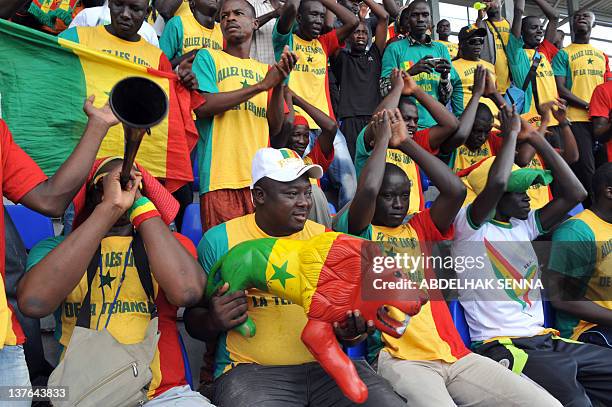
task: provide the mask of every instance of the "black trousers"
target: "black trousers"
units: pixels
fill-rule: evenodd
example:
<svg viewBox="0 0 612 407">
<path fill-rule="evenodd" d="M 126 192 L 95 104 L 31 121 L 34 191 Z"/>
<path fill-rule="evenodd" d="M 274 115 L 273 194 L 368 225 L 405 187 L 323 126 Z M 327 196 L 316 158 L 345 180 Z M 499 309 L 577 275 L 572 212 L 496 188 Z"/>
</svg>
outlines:
<svg viewBox="0 0 612 407">
<path fill-rule="evenodd" d="M 612 349 L 590 344 L 578 343 L 555 337 L 551 334 L 522 338 L 513 338 L 502 343 L 495 341 L 483 345 L 477 348 L 476 352 L 509 366 L 513 371 L 524 374 L 544 388 L 566 407 L 591 407 L 596 400 L 607 406 L 612 406 Z"/>
<path fill-rule="evenodd" d="M 576 122 L 571 125 L 571 129 L 575 137 L 579 152 L 579 160 L 575 163 L 571 165 L 573 171 L 589 194 L 589 197 L 582 203 L 586 207 L 590 207 L 592 196 L 592 180 L 595 170 L 595 160 L 593 150 L 594 146 L 592 132 L 592 122 Z"/>
<path fill-rule="evenodd" d="M 340 128 L 341 131 L 345 137 L 350 155 L 354 163 L 355 158 L 356 148 L 356 143 L 357 137 L 363 128 L 367 126 L 372 116 L 357 116 L 355 117 L 349 117 L 342 119 L 342 122 Z"/>
<path fill-rule="evenodd" d="M 314 362 L 300 365 L 286 366 L 265 366 L 254 364 L 241 364 L 233 368 L 215 381 L 215 389 L 213 403 L 219 407 L 243 407 L 247 406 L 270 407 L 302 407 L 306 406 L 319 407 L 334 407 L 357 406 L 345 397 L 331 377 L 322 369 L 318 363 Z M 359 406 L 376 407 L 406 407 L 405 403 L 393 390 L 390 384 L 380 376 L 364 361 L 354 361 L 357 372 L 368 388 L 369 394 L 367 401 Z"/>
</svg>

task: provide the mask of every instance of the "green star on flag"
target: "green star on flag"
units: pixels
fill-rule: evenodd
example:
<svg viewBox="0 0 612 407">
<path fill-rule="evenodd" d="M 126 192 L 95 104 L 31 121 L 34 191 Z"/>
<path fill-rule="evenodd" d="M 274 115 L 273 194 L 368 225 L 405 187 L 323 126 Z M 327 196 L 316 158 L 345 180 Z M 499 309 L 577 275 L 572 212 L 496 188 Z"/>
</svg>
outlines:
<svg viewBox="0 0 612 407">
<path fill-rule="evenodd" d="M 591 58 L 590 57 L 587 61 L 588 64 L 593 64 L 594 60 Z"/>
<path fill-rule="evenodd" d="M 295 276 L 291 274 L 286 271 L 288 262 L 287 260 L 283 265 L 279 267 L 273 264 L 272 265 L 273 268 L 275 272 L 273 276 L 269 279 L 272 280 L 279 280 L 279 281 L 284 289 L 286 285 L 286 280 L 293 278 L 295 278 Z"/>
<path fill-rule="evenodd" d="M 110 271 L 107 271 L 106 275 L 100 275 L 100 283 L 99 288 L 104 288 L 102 287 L 107 286 L 110 288 L 112 288 L 111 286 L 111 282 L 117 278 L 115 277 L 110 276 Z"/>
<path fill-rule="evenodd" d="M 250 86 L 246 79 L 245 79 L 241 82 L 242 88 L 246 88 Z"/>
</svg>

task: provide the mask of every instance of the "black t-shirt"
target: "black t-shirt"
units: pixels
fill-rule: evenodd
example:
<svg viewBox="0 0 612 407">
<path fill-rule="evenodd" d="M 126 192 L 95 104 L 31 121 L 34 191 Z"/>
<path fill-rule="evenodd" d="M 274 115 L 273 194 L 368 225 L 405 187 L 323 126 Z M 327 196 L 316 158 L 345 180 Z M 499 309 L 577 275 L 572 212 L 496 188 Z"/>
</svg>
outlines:
<svg viewBox="0 0 612 407">
<path fill-rule="evenodd" d="M 346 50 L 341 50 L 336 57 L 331 59 L 331 66 L 340 90 L 340 100 L 336 116 L 340 119 L 347 117 L 362 116 L 370 116 L 380 101 L 379 84 L 379 80 L 381 72 L 381 65 L 382 55 L 377 46 L 374 43 L 366 53 L 359 55 L 354 55 Z"/>
</svg>

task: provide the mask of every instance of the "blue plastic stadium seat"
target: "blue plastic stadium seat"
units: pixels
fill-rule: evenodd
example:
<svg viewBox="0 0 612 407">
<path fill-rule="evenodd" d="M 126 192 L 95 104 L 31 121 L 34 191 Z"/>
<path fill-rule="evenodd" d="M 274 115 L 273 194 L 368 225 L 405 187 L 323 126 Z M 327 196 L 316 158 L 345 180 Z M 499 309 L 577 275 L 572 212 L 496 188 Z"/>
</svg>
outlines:
<svg viewBox="0 0 612 407">
<path fill-rule="evenodd" d="M 542 299 L 544 318 L 544 326 L 547 328 L 555 328 L 555 321 L 556 317 L 555 310 L 553 307 L 551 302 L 547 299 L 546 291 L 542 291 Z"/>
<path fill-rule="evenodd" d="M 427 191 L 432 184 L 430 180 L 424 171 L 420 168 L 419 169 L 422 190 L 423 192 Z"/>
<path fill-rule="evenodd" d="M 195 154 L 193 160 L 193 164 L 192 168 L 194 180 L 192 190 L 195 192 L 199 191 L 199 166 L 197 156 L 197 154 Z"/>
<path fill-rule="evenodd" d="M 453 300 L 449 302 L 448 306 L 456 328 L 460 335 L 465 345 L 468 347 L 471 345 L 471 341 L 468 324 L 465 318 L 464 312 L 463 308 L 458 300 Z"/>
<path fill-rule="evenodd" d="M 357 360 L 365 359 L 366 358 L 367 350 L 367 341 L 363 341 L 354 347 L 349 347 L 345 348 L 345 351 L 348 356 L 352 359 Z"/>
<path fill-rule="evenodd" d="M 192 390 L 194 390 L 193 379 L 189 360 L 185 345 L 182 336 L 179 331 L 178 336 L 184 365 L 185 377 L 187 382 Z"/>
<path fill-rule="evenodd" d="M 337 212 L 335 207 L 332 203 L 328 202 L 328 207 L 330 215 L 336 215 Z"/>
<path fill-rule="evenodd" d="M 6 205 L 4 206 L 16 227 L 27 250 L 29 250 L 40 241 L 54 236 L 54 231 L 51 219 L 20 204 L 16 205 Z"/>
<path fill-rule="evenodd" d="M 427 209 L 431 207 L 433 203 L 433 201 L 427 201 L 425 204 L 425 208 Z"/>
<path fill-rule="evenodd" d="M 185 209 L 182 226 L 181 233 L 189 238 L 194 244 L 196 246 L 198 245 L 202 237 L 202 228 L 200 216 L 200 203 L 193 203 L 188 205 L 186 209 Z"/>
<path fill-rule="evenodd" d="M 573 209 L 568 212 L 568 215 L 571 217 L 575 216 L 585 210 L 582 204 L 580 203 L 573 208 Z"/>
</svg>

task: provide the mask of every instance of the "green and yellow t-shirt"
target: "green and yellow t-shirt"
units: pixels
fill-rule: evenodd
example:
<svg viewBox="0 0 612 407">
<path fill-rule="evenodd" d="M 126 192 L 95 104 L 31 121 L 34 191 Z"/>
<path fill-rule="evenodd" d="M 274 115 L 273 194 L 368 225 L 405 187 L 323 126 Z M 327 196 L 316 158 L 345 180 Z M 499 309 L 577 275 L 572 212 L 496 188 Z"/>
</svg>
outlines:
<svg viewBox="0 0 612 407">
<path fill-rule="evenodd" d="M 397 149 L 392 149 L 387 149 L 386 162 L 397 165 L 405 172 L 409 180 L 411 188 L 410 193 L 410 201 L 408 213 L 415 213 L 423 210 L 425 205 L 419 168 L 412 158 Z M 367 126 L 358 135 L 356 143 L 355 166 L 357 178 L 359 178 L 361 172 L 372 152 L 369 148 L 366 148 L 364 137 Z M 437 151 L 432 149 L 429 142 L 429 129 L 418 131 L 413 135 L 413 140 L 428 152 L 435 155 Z"/>
<path fill-rule="evenodd" d="M 130 236 L 113 236 L 105 238 L 101 241 L 101 263 L 97 270 L 91 286 L 91 310 L 90 329 L 102 330 L 106 328 L 118 342 L 125 344 L 140 343 L 144 338 L 150 319 L 149 301 L 140 280 L 136 267 L 132 250 L 128 251 L 134 239 Z M 153 398 L 174 387 L 187 385 L 176 323 L 177 307 L 169 303 L 153 277 L 153 285 L 158 314 L 158 328 L 161 334 L 153 360 L 150 365 L 153 375 L 149 388 L 148 397 Z M 79 314 L 79 310 L 87 292 L 87 272 L 85 271 L 79 283 L 66 298 L 54 314 L 56 322 L 55 336 L 62 347 L 62 354 L 68 345 Z M 64 237 L 60 236 L 41 241 L 29 253 L 26 270 L 30 270 L 63 241 Z M 190 240 L 183 236 L 174 234 L 183 246 L 195 256 L 195 249 Z M 116 296 L 117 302 L 112 306 Z"/>
<path fill-rule="evenodd" d="M 490 31 L 494 36 L 496 51 L 495 68 L 495 72 L 497 76 L 497 85 L 498 91 L 502 94 L 504 94 L 510 85 L 510 77 L 508 63 L 508 59 L 504 47 L 508 44 L 510 32 L 510 23 L 504 19 L 500 21 L 493 21 L 487 20 L 487 24 Z"/>
<path fill-rule="evenodd" d="M 189 0 L 181 0 L 181 3 L 174 15 L 175 16 L 181 16 L 192 15 L 192 13 L 191 9 L 189 5 Z"/>
<path fill-rule="evenodd" d="M 511 33 L 507 44 L 509 66 L 514 80 L 518 86 L 522 86 L 531 67 L 536 50 L 534 49 L 525 49 L 523 38 L 517 38 Z M 557 99 L 558 95 L 553 69 L 550 62 L 545 54 L 539 53 L 541 59 L 536 71 L 535 79 L 539 104 L 543 104 Z M 537 110 L 537 105 L 532 85 L 530 83 L 526 89 L 524 114 L 521 116 L 535 126 L 540 126 L 541 118 Z M 551 115 L 549 126 L 554 126 L 558 125 L 558 121 Z"/>
<path fill-rule="evenodd" d="M 425 43 L 418 43 L 409 37 L 394 42 L 388 45 L 385 50 L 382 60 L 382 66 L 381 77 L 390 77 L 391 73 L 394 68 L 400 69 L 406 71 L 412 66 L 425 56 L 430 55 L 437 58 L 444 58 L 450 62 L 450 55 L 446 46 L 438 42 L 432 41 Z M 416 83 L 427 93 L 438 100 L 438 90 L 441 74 L 434 71 L 431 73 L 423 73 L 413 76 Z M 429 128 L 435 126 L 436 122 L 429 112 L 420 102 L 416 101 L 418 109 L 419 119 L 418 123 L 419 129 Z"/>
<path fill-rule="evenodd" d="M 296 94 L 332 118 L 335 118 L 329 91 L 328 68 L 328 58 L 341 48 L 335 29 L 310 41 L 302 39 L 291 30 L 288 34 L 280 34 L 277 30 L 277 25 L 275 25 L 272 34 L 273 45 L 276 59 L 280 60 L 285 45 L 298 56 L 298 60 L 290 75 L 288 85 Z M 310 129 L 320 129 L 317 123 L 301 109 L 294 107 L 296 114 L 302 115 L 307 119 Z"/>
<path fill-rule="evenodd" d="M 421 309 L 419 313 L 411 318 L 406 331 L 400 338 L 394 338 L 382 332 L 383 349 L 394 357 L 406 360 L 440 360 L 451 363 L 470 353 L 463 343 L 455 327 L 445 301 L 441 300 L 431 300 Z M 386 253 L 406 253 L 418 256 L 427 255 L 431 249 L 431 244 L 444 240 L 449 240 L 453 238 L 454 231 L 452 227 L 445 233 L 439 231 L 432 219 L 429 208 L 412 216 L 408 222 L 400 226 L 393 228 L 382 226 L 370 225 L 358 235 L 366 239 L 382 243 Z M 346 211 L 339 215 L 335 229 L 340 232 L 348 233 L 348 220 L 350 212 Z M 430 269 L 425 270 L 421 269 L 412 274 L 411 280 L 419 282 L 425 278 L 433 278 L 434 272 Z M 405 316 L 398 310 L 392 307 L 390 314 L 395 319 L 402 320 Z"/>
<path fill-rule="evenodd" d="M 212 29 L 202 26 L 191 13 L 187 15 L 173 17 L 167 22 L 160 40 L 160 47 L 170 60 L 188 53 L 193 50 L 204 48 L 210 48 L 215 50 L 219 50 L 223 49 L 223 36 L 219 24 L 215 23 Z"/>
<path fill-rule="evenodd" d="M 612 224 L 605 221 L 589 210 L 585 210 L 562 224 L 553 234 L 553 242 L 549 264 L 549 269 L 580 281 L 584 297 L 605 308 L 612 310 Z M 577 339 L 584 332 L 597 325 L 596 324 L 582 320 L 564 312 L 556 311 L 556 327 L 563 337 Z"/>
<path fill-rule="evenodd" d="M 138 42 L 127 41 L 113 35 L 108 32 L 103 25 L 92 27 L 82 27 L 82 26 L 70 28 L 60 34 L 59 38 L 78 43 L 98 51 L 104 52 L 139 65 L 164 71 L 172 71 L 171 65 L 165 54 L 158 48 L 150 44 L 142 36 Z"/>
<path fill-rule="evenodd" d="M 481 65 L 491 73 L 493 80 L 496 80 L 496 67 L 484 60 L 472 61 L 461 58 L 451 61 L 454 69 L 451 73 L 450 79 L 453 89 L 451 100 L 451 106 L 454 114 L 458 117 L 463 113 L 472 96 L 472 88 L 474 84 L 474 76 L 477 66 Z M 488 98 L 481 98 L 481 103 L 487 104 L 491 112 L 496 119 L 499 111 L 494 102 Z"/>
<path fill-rule="evenodd" d="M 255 289 L 250 289 L 247 296 L 248 306 L 248 313 L 257 326 L 257 334 L 249 339 L 232 330 L 221 334 L 218 340 L 214 374 L 216 378 L 241 363 L 255 363 L 261 365 L 296 365 L 311 362 L 315 360 L 301 340 L 301 333 L 307 321 L 303 308 L 287 301 Z M 271 237 L 261 230 L 256 223 L 254 213 L 237 218 L 216 226 L 206 232 L 198 247 L 198 259 L 207 274 L 209 273 L 216 261 L 237 244 L 250 240 Z M 287 239 L 306 240 L 327 231 L 323 225 L 307 220 L 302 231 L 286 237 Z"/>
<path fill-rule="evenodd" d="M 458 52 L 459 48 L 457 43 L 450 42 L 448 41 L 436 40 L 435 42 L 443 44 L 447 49 L 450 55 L 451 59 L 457 57 Z"/>
<path fill-rule="evenodd" d="M 565 85 L 573 94 L 589 103 L 593 92 L 597 85 L 604 83 L 604 74 L 609 70 L 607 56 L 600 50 L 589 44 L 579 44 L 571 43 L 570 45 L 560 50 L 555 57 L 552 65 L 555 76 L 565 77 Z M 587 110 L 570 105 L 567 111 L 568 118 L 572 121 L 579 122 L 589 122 L 589 115 Z"/>
<path fill-rule="evenodd" d="M 268 93 L 262 92 L 247 101 L 213 117 L 195 120 L 200 135 L 197 148 L 200 177 L 200 194 L 220 189 L 240 189 L 249 186 L 251 182 L 251 162 L 257 150 L 269 146 L 269 130 L 267 118 Z M 229 92 L 253 85 L 263 80 L 268 71 L 268 65 L 249 58 L 243 59 L 235 57 L 223 51 L 203 49 L 197 52 L 192 69 L 197 78 L 200 90 L 207 93 Z"/>
</svg>

